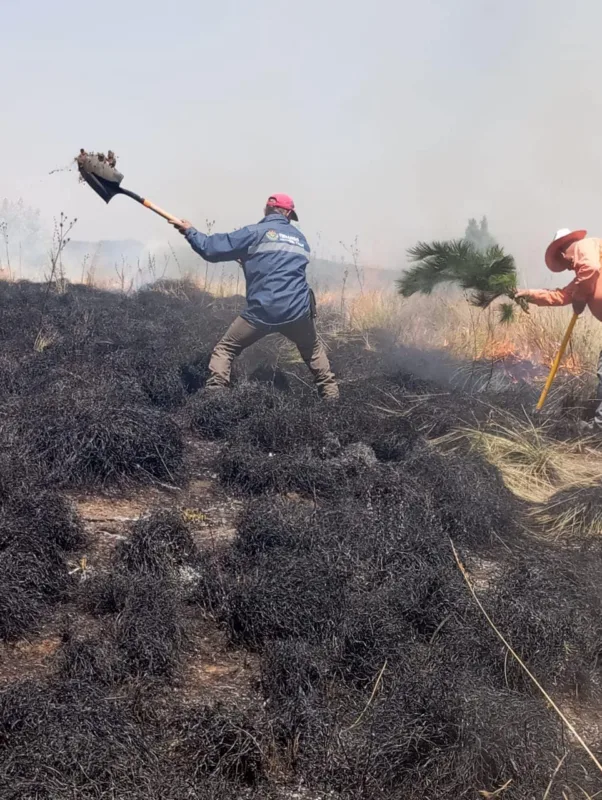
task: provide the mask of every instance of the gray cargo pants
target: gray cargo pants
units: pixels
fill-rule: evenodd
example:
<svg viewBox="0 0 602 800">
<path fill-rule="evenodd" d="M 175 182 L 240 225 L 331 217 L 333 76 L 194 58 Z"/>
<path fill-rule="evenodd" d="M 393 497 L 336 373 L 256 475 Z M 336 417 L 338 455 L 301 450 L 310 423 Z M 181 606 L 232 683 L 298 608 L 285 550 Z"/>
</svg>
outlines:
<svg viewBox="0 0 602 800">
<path fill-rule="evenodd" d="M 301 356 L 312 373 L 319 395 L 325 399 L 338 399 L 339 391 L 324 347 L 317 334 L 314 319 L 310 317 L 276 327 L 258 327 L 239 316 L 233 322 L 226 333 L 213 350 L 209 365 L 210 377 L 207 382 L 208 387 L 225 387 L 229 385 L 233 359 L 241 354 L 243 350 L 272 333 L 280 333 L 296 345 Z"/>
</svg>

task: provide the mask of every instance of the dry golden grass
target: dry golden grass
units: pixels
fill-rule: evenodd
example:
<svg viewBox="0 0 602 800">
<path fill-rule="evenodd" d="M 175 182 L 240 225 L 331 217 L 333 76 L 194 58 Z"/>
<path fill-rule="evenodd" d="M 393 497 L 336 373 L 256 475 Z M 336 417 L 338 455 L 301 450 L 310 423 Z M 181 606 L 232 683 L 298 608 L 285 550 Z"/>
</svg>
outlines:
<svg viewBox="0 0 602 800">
<path fill-rule="evenodd" d="M 589 446 L 587 441 L 562 442 L 548 438 L 544 429 L 527 421 L 509 420 L 506 425 L 494 424 L 484 429 L 463 428 L 452 432 L 438 439 L 436 445 L 447 450 L 467 445 L 499 469 L 508 488 L 519 497 L 532 503 L 546 503 L 556 492 L 572 487 L 590 485 L 598 481 L 602 473 L 602 452 Z"/>
<path fill-rule="evenodd" d="M 393 292 L 387 293 L 376 291 L 372 291 L 351 296 L 346 303 L 345 313 L 346 317 L 345 322 L 350 329 L 360 332 L 364 332 L 374 329 L 385 329 L 391 332 L 398 338 L 402 339 L 404 326 L 407 317 L 404 300 Z M 323 302 L 321 297 L 318 302 Z"/>
<path fill-rule="evenodd" d="M 48 348 L 54 344 L 55 344 L 59 337 L 55 331 L 44 332 L 40 330 L 37 335 L 34 344 L 34 348 L 35 352 L 42 353 Z"/>
<path fill-rule="evenodd" d="M 469 446 L 499 469 L 505 484 L 516 496 L 532 504 L 528 524 L 539 536 L 549 539 L 576 540 L 602 536 L 602 452 L 593 446 L 594 442 L 586 439 L 569 442 L 561 442 L 548 437 L 544 429 L 518 419 L 509 419 L 506 425 L 493 424 L 484 429 L 463 428 L 451 432 L 435 441 L 435 445 L 447 451 Z"/>
<path fill-rule="evenodd" d="M 507 325 L 498 324 L 496 307 L 484 311 L 471 307 L 462 296 L 457 294 L 401 299 L 392 288 L 391 292 L 374 291 L 357 294 L 346 299 L 343 326 L 362 333 L 374 328 L 385 328 L 393 333 L 400 343 L 426 348 L 444 349 L 459 357 L 471 359 L 498 358 L 510 355 L 529 359 L 547 366 L 551 364 L 556 354 L 572 313 L 571 308 L 531 308 L 529 313 L 517 312 L 514 321 Z M 563 371 L 574 372 L 593 371 L 602 345 L 602 325 L 586 311 L 579 320 L 563 363 Z M 336 298 L 329 294 L 318 301 L 337 307 Z"/>
<path fill-rule="evenodd" d="M 545 530 L 548 535 L 554 538 L 570 536 L 574 538 L 595 537 L 602 535 L 602 485 L 598 482 L 592 485 L 583 485 L 571 486 L 554 494 L 547 503 L 533 512 L 533 517 L 541 528 Z"/>
</svg>

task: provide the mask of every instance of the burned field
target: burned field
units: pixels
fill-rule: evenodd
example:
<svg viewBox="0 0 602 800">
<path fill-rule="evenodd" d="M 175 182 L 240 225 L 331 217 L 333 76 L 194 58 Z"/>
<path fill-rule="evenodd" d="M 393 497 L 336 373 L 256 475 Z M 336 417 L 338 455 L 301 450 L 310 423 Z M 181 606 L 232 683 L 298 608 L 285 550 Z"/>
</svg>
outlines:
<svg viewBox="0 0 602 800">
<path fill-rule="evenodd" d="M 600 756 L 602 745 L 592 721 L 600 708 L 602 555 L 597 543 L 543 543 L 527 531 L 532 510 L 507 491 L 498 472 L 471 450 L 442 453 L 432 442 L 437 436 L 531 401 L 531 389 L 518 385 L 498 394 L 461 392 L 429 379 L 420 355 L 391 348 L 384 334 L 374 334 L 372 350 L 348 337 L 326 337 L 343 396 L 338 406 L 322 405 L 314 396 L 303 367 L 283 342 L 270 338 L 249 352 L 238 367 L 232 392 L 203 392 L 209 349 L 241 305 L 236 299 L 218 301 L 187 285 L 164 283 L 129 297 L 76 286 L 60 294 L 42 285 L 0 283 L 0 570 L 0 796 L 1 800 L 129 798 L 355 798 L 393 800 L 498 797 L 520 800 L 593 796 L 602 789 L 602 776 L 502 645 L 478 609 L 454 560 L 452 540 L 473 579 L 479 597 L 509 641 Z M 595 514 L 596 498 L 592 491 L 586 513 Z"/>
</svg>

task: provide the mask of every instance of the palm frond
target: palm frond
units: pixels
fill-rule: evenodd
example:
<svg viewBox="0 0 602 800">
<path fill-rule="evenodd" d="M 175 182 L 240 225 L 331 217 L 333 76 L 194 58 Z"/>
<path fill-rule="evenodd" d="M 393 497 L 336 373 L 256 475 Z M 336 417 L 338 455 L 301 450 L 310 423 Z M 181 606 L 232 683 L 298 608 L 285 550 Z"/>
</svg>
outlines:
<svg viewBox="0 0 602 800">
<path fill-rule="evenodd" d="M 498 292 L 479 289 L 477 289 L 470 292 L 468 296 L 469 302 L 473 305 L 484 310 L 501 295 Z"/>
<path fill-rule="evenodd" d="M 408 251 L 408 257 L 412 265 L 397 282 L 398 290 L 406 298 L 415 293 L 429 294 L 440 284 L 446 282 L 455 283 L 468 293 L 469 303 L 484 310 L 499 298 L 504 296 L 514 299 L 517 285 L 517 276 L 514 258 L 504 252 L 503 248 L 496 244 L 482 250 L 469 240 L 452 240 L 450 241 L 420 242 Z M 510 312 L 512 304 L 504 304 L 500 310 L 500 319 L 506 322 L 513 318 Z"/>
<path fill-rule="evenodd" d="M 416 293 L 427 294 L 431 294 L 435 287 L 442 283 L 456 280 L 454 276 L 426 262 L 412 267 L 404 273 L 402 277 L 396 281 L 399 293 L 406 298 Z"/>
<path fill-rule="evenodd" d="M 517 280 L 515 263 L 512 256 L 504 254 L 501 248 L 495 246 L 484 252 L 477 252 L 475 257 L 468 259 L 462 267 L 461 278 L 463 289 L 473 289 L 490 292 L 499 296 L 506 294 L 515 289 Z"/>
<path fill-rule="evenodd" d="M 430 294 L 436 286 L 444 282 L 460 282 L 466 269 L 465 265 L 477 256 L 477 252 L 472 244 L 463 240 L 453 240 L 445 242 L 419 243 L 408 251 L 409 261 L 414 264 L 397 282 L 399 292 L 404 296 L 408 297 L 417 292 L 425 294 Z"/>
<path fill-rule="evenodd" d="M 475 251 L 474 245 L 462 239 L 457 240 L 441 241 L 436 241 L 429 243 L 423 242 L 419 242 L 413 247 L 407 250 L 408 259 L 412 262 L 421 262 L 428 261 L 434 264 L 438 264 L 441 268 L 446 269 L 453 261 L 461 261 L 466 258 L 467 254 Z"/>
<path fill-rule="evenodd" d="M 511 323 L 514 319 L 515 313 L 515 304 L 511 302 L 512 303 L 501 303 L 499 307 L 499 320 L 501 324 L 507 324 Z"/>
</svg>

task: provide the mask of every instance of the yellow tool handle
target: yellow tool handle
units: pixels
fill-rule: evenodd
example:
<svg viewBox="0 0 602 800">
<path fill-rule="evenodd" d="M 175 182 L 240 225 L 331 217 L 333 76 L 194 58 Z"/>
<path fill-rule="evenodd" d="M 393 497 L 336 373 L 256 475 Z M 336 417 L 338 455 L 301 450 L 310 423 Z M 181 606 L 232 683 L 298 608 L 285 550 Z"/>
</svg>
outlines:
<svg viewBox="0 0 602 800">
<path fill-rule="evenodd" d="M 575 325 L 579 316 L 574 313 L 568 326 L 558 352 L 550 370 L 547 380 L 536 407 L 537 412 L 541 410 L 544 404 L 561 362 L 567 347 Z"/>
<path fill-rule="evenodd" d="M 165 211 L 155 204 L 147 199 L 143 199 L 143 205 L 153 211 L 160 216 L 172 223 L 178 224 L 182 224 L 181 220 Z"/>
</svg>

